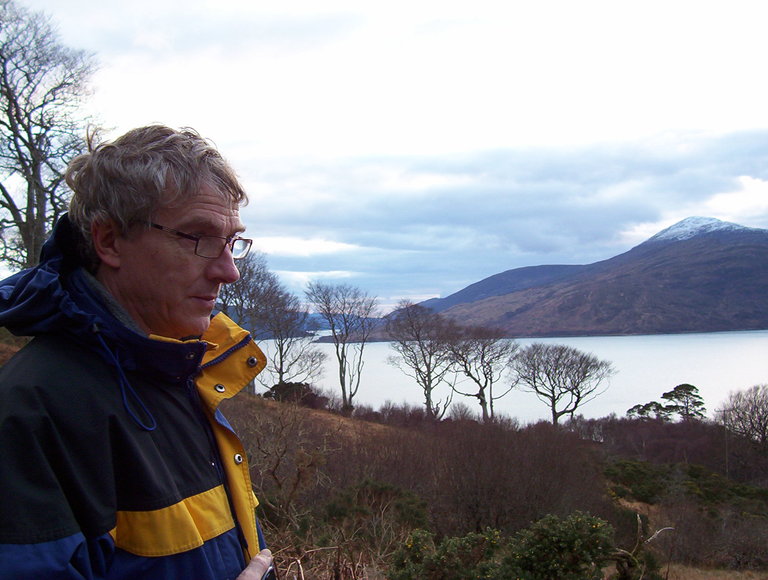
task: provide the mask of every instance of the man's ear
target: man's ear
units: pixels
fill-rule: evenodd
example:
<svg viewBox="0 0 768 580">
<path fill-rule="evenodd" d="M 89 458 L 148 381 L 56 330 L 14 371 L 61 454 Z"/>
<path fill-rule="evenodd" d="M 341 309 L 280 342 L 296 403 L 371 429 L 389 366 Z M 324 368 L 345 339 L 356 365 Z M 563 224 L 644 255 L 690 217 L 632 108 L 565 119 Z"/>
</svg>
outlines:
<svg viewBox="0 0 768 580">
<path fill-rule="evenodd" d="M 93 222 L 91 226 L 91 235 L 95 251 L 102 263 L 113 268 L 119 268 L 121 260 L 120 245 L 120 241 L 122 237 L 118 225 L 111 219 L 101 222 Z"/>
</svg>

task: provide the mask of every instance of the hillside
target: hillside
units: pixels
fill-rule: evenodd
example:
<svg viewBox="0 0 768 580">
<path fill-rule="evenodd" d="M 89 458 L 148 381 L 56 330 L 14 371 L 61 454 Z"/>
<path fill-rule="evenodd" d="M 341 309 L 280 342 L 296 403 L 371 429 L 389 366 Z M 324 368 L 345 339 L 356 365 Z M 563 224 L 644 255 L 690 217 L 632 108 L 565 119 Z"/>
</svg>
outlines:
<svg viewBox="0 0 768 580">
<path fill-rule="evenodd" d="M 252 462 L 250 471 L 260 503 L 259 516 L 283 571 L 300 562 L 307 578 L 382 579 L 398 568 L 396 552 L 409 545 L 415 528 L 447 538 L 463 538 L 469 533 L 494 528 L 506 539 L 550 513 L 564 517 L 577 511 L 596 515 L 614 527 L 616 546 L 630 550 L 638 544 L 637 512 L 649 518 L 644 537 L 661 528 L 670 528 L 649 545 L 660 560 L 731 569 L 730 575 L 703 575 L 689 568 L 668 578 L 738 578 L 734 569 L 757 569 L 765 577 L 765 535 L 768 528 L 768 493 L 765 489 L 766 457 L 751 442 L 726 436 L 721 426 L 707 422 L 671 422 L 610 417 L 588 420 L 582 418 L 557 428 L 543 422 L 522 427 L 512 420 L 483 424 L 463 417 L 431 422 L 419 407 L 389 405 L 378 410 L 358 408 L 352 417 L 265 400 L 245 392 L 221 404 L 224 412 L 241 438 Z M 342 562 L 349 573 L 337 573 Z M 476 559 L 460 558 L 461 562 L 477 563 Z M 416 574 L 397 578 L 427 578 Z"/>
<path fill-rule="evenodd" d="M 768 309 L 764 300 L 768 287 L 768 230 L 745 227 L 710 218 L 688 218 L 659 233 L 627 252 L 607 260 L 587 265 L 559 265 L 518 268 L 489 277 L 443 299 L 435 299 L 422 303 L 462 323 L 498 327 L 511 336 L 527 337 L 552 336 L 645 334 L 768 329 Z"/>
</svg>

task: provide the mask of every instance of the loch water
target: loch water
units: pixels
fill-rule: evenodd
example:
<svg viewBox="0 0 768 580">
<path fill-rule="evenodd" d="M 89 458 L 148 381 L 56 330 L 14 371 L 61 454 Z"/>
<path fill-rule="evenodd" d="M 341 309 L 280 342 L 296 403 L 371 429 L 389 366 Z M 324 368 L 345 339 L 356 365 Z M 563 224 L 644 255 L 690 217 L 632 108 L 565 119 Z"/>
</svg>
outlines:
<svg viewBox="0 0 768 580">
<path fill-rule="evenodd" d="M 710 417 L 731 391 L 745 389 L 756 384 L 768 383 L 768 330 L 753 331 L 662 335 L 521 339 L 517 341 L 522 346 L 535 342 L 566 344 L 611 362 L 617 372 L 609 381 L 604 392 L 581 409 L 580 413 L 589 418 L 603 417 L 613 413 L 622 417 L 632 405 L 660 399 L 661 395 L 684 382 L 697 387 Z M 423 404 L 422 392 L 414 380 L 386 361 L 388 356 L 395 354 L 388 342 L 366 344 L 361 385 L 356 398 L 357 402 L 377 409 L 387 401 L 417 405 Z M 518 419 L 522 424 L 549 419 L 548 407 L 529 392 L 514 390 L 494 403 L 496 411 Z M 328 356 L 323 376 L 315 384 L 321 389 L 338 393 L 333 345 L 325 343 L 318 345 Z M 480 410 L 476 399 L 454 395 L 453 402 L 464 401 L 470 408 Z M 443 385 L 436 392 L 438 398 L 446 398 L 451 390 Z"/>
</svg>

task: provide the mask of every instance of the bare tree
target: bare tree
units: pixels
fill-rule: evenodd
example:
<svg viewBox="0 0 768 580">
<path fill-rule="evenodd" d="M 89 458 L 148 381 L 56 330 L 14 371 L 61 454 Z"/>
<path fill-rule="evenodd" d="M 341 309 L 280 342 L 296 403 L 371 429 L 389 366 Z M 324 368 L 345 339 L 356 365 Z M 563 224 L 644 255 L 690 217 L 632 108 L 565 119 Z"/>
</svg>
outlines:
<svg viewBox="0 0 768 580">
<path fill-rule="evenodd" d="M 755 441 L 764 452 L 768 452 L 768 384 L 758 384 L 745 390 L 733 392 L 717 411 L 718 420 L 731 432 Z"/>
<path fill-rule="evenodd" d="M 269 270 L 265 253 L 252 251 L 246 258 L 236 262 L 241 276 L 236 282 L 223 285 L 220 290 L 218 300 L 220 309 L 226 314 L 245 326 L 253 327 L 254 317 L 259 316 L 259 310 L 267 310 L 269 306 L 277 301 L 277 295 L 283 290 L 277 275 Z"/>
<path fill-rule="evenodd" d="M 258 310 L 255 320 L 256 327 L 265 330 L 270 340 L 261 344 L 270 363 L 258 379 L 262 385 L 269 387 L 277 384 L 294 383 L 309 383 L 318 379 L 322 374 L 324 364 L 327 357 L 314 343 L 315 338 L 311 326 L 309 312 L 296 296 L 286 291 L 276 293 L 274 303 Z"/>
<path fill-rule="evenodd" d="M 282 284 L 276 275 L 268 269 L 266 257 L 262 252 L 253 252 L 246 258 L 238 262 L 240 277 L 238 281 L 223 286 L 219 296 L 219 305 L 221 310 L 251 330 L 254 337 L 259 341 L 268 361 L 267 367 L 258 377 L 259 382 L 266 387 L 289 382 L 310 382 L 320 377 L 326 356 L 313 344 L 314 338 L 309 327 L 309 313 L 296 296 L 290 293 Z"/>
<path fill-rule="evenodd" d="M 453 386 L 447 377 L 453 377 L 454 363 L 451 346 L 457 335 L 457 327 L 449 320 L 444 318 L 430 309 L 402 299 L 394 313 L 387 318 L 386 327 L 386 334 L 392 342 L 391 347 L 400 356 L 389 356 L 388 362 L 413 378 L 423 391 L 426 413 L 432 419 L 440 419 L 446 412 L 451 400 L 450 396 L 444 400 L 435 400 L 435 391 L 443 383 Z"/>
<path fill-rule="evenodd" d="M 251 474 L 254 486 L 259 493 L 259 500 L 268 510 L 267 519 L 292 526 L 297 529 L 306 518 L 312 507 L 312 501 L 307 499 L 327 485 L 327 476 L 322 468 L 328 459 L 336 450 L 330 443 L 339 439 L 338 433 L 326 430 L 322 435 L 316 433 L 309 416 L 293 403 L 270 406 L 255 407 L 260 412 L 253 412 L 254 407 L 245 407 L 233 401 L 227 403 L 226 413 L 237 425 L 238 431 L 254 458 Z"/>
<path fill-rule="evenodd" d="M 513 359 L 512 367 L 517 378 L 530 391 L 549 406 L 553 425 L 557 425 L 561 416 L 568 415 L 572 417 L 576 410 L 606 390 L 600 388 L 604 381 L 615 373 L 610 362 L 600 360 L 596 357 L 569 346 L 539 343 L 533 343 L 519 352 Z"/>
<path fill-rule="evenodd" d="M 363 354 L 366 345 L 376 324 L 377 313 L 377 299 L 359 288 L 346 284 L 333 284 L 321 282 L 310 282 L 305 293 L 308 301 L 329 327 L 338 365 L 338 375 L 342 398 L 342 408 L 345 413 L 350 413 L 354 407 L 353 400 L 359 389 L 361 376 L 364 365 Z"/>
<path fill-rule="evenodd" d="M 54 223 L 66 209 L 68 192 L 63 183 L 63 173 L 69 160 L 86 149 L 85 130 L 87 119 L 78 115 L 78 108 L 88 93 L 87 85 L 96 67 L 90 54 L 62 46 L 46 15 L 28 11 L 11 0 L 0 0 L 0 259 L 13 267 L 30 267 L 38 262 L 40 250 Z"/>
<path fill-rule="evenodd" d="M 514 381 L 500 394 L 494 394 L 494 386 L 500 382 L 509 369 L 512 359 L 519 348 L 517 343 L 505 337 L 500 330 L 482 327 L 470 327 L 462 329 L 457 340 L 450 342 L 451 357 L 457 368 L 476 388 L 475 392 L 465 392 L 455 385 L 453 390 L 462 395 L 477 398 L 481 408 L 483 422 L 489 422 L 494 420 L 494 401 L 504 396 L 515 387 Z"/>
</svg>

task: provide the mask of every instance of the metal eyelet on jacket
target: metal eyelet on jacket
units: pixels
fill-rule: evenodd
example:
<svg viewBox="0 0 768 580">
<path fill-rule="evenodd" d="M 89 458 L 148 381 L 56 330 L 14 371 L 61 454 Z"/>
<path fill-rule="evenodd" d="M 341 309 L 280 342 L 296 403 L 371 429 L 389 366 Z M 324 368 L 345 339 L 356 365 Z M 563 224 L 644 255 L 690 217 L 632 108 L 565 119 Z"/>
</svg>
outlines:
<svg viewBox="0 0 768 580">
<path fill-rule="evenodd" d="M 254 356 L 252 356 L 247 359 L 247 365 L 251 367 L 255 367 L 258 363 L 258 359 Z"/>
<path fill-rule="evenodd" d="M 234 460 L 235 464 L 239 465 L 243 463 L 244 459 L 242 455 L 243 454 L 237 453 L 234 456 Z"/>
<path fill-rule="evenodd" d="M 220 384 L 216 384 L 214 388 L 217 392 L 222 393 L 224 393 L 226 389 L 226 388 L 224 385 Z"/>
</svg>

